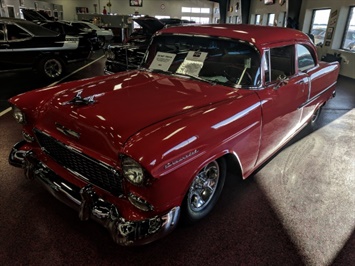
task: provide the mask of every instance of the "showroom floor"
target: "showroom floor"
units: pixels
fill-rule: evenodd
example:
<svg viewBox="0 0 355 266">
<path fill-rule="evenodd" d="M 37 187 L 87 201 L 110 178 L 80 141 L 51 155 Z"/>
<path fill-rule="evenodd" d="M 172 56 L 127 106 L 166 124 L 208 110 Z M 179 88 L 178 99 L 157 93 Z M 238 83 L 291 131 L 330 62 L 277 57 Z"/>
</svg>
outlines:
<svg viewBox="0 0 355 266">
<path fill-rule="evenodd" d="M 354 140 L 355 128 L 355 100 L 354 79 L 339 77 L 337 97 L 332 100 L 324 107 L 316 127 L 303 130 L 294 140 L 256 173 L 245 181 L 237 180 L 230 174 L 223 194 L 215 209 L 208 218 L 192 226 L 180 226 L 172 234 L 161 240 L 146 246 L 135 248 L 126 248 L 115 245 L 106 231 L 94 222 L 80 222 L 77 213 L 55 199 L 37 183 L 25 179 L 21 169 L 11 167 L 7 162 L 7 157 L 12 145 L 21 139 L 20 126 L 15 123 L 9 112 L 1 112 L 8 107 L 6 99 L 20 92 L 40 86 L 32 74 L 12 74 L 3 79 L 7 89 L 1 88 L 0 97 L 0 232 L 0 265 L 7 265 L 112 265 L 350 265 L 354 265 L 355 257 L 355 144 Z M 67 79 L 68 80 L 103 74 L 104 57 Z"/>
</svg>

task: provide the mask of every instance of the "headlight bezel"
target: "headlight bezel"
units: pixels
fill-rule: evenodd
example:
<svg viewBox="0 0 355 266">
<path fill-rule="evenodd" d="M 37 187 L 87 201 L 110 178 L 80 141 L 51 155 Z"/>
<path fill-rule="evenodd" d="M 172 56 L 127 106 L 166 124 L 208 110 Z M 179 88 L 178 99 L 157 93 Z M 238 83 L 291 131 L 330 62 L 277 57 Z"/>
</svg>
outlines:
<svg viewBox="0 0 355 266">
<path fill-rule="evenodd" d="M 22 124 L 26 124 L 26 116 L 24 112 L 19 108 L 17 106 L 13 105 L 12 108 L 12 114 L 17 123 Z"/>
<path fill-rule="evenodd" d="M 116 59 L 116 55 L 114 51 L 112 49 L 108 49 L 106 52 L 106 58 L 110 60 L 114 60 Z"/>
<path fill-rule="evenodd" d="M 142 166 L 136 161 L 132 158 L 130 157 L 125 155 L 121 155 L 120 157 L 121 163 L 122 174 L 125 179 L 132 184 L 137 186 L 141 186 L 145 185 L 146 181 L 146 172 Z"/>
</svg>

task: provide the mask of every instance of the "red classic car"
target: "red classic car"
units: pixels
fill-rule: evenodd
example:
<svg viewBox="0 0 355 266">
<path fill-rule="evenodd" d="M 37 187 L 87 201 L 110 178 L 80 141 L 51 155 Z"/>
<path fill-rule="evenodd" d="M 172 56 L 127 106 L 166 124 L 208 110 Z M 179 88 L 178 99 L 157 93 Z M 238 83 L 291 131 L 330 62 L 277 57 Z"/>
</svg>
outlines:
<svg viewBox="0 0 355 266">
<path fill-rule="evenodd" d="M 155 34 L 142 62 L 140 69 L 106 76 L 95 77 L 31 91 L 11 99 L 15 120 L 23 125 L 23 140 L 14 146 L 8 159 L 12 165 L 24 168 L 27 178 L 39 180 L 56 197 L 79 211 L 79 216 L 82 220 L 95 219 L 107 228 L 115 242 L 124 245 L 136 245 L 149 243 L 165 235 L 175 228 L 180 218 L 189 223 L 198 221 L 210 213 L 222 192 L 227 169 L 238 167 L 240 172 L 234 175 L 247 178 L 306 125 L 315 121 L 322 106 L 334 96 L 339 67 L 338 62 L 328 63 L 318 61 L 315 48 L 308 36 L 296 30 L 273 27 L 217 24 L 210 25 L 174 27 L 161 30 Z"/>
</svg>

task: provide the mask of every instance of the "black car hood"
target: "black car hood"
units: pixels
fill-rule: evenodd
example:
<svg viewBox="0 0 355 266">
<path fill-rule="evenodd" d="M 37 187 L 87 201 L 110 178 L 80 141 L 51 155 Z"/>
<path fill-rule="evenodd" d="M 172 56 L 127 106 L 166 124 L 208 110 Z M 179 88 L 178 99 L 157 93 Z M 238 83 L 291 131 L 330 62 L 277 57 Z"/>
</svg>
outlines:
<svg viewBox="0 0 355 266">
<path fill-rule="evenodd" d="M 146 32 L 151 34 L 152 35 L 157 31 L 163 28 L 165 25 L 157 19 L 153 17 L 139 17 L 141 18 L 137 18 L 133 19 L 133 21 L 140 25 Z"/>
<path fill-rule="evenodd" d="M 22 12 L 25 19 L 29 21 L 36 22 L 44 22 L 48 21 L 45 17 L 38 12 L 34 10 L 26 9 L 22 9 Z"/>
</svg>

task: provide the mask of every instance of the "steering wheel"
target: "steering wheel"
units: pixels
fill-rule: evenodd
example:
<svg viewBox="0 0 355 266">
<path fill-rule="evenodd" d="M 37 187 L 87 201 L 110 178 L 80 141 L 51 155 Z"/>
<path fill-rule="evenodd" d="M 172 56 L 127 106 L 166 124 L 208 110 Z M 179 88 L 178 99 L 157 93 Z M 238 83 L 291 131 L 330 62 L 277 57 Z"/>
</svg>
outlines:
<svg viewBox="0 0 355 266">
<path fill-rule="evenodd" d="M 228 65 L 223 71 L 224 74 L 228 81 L 229 81 L 235 84 L 238 84 L 240 78 L 244 70 L 245 69 L 240 66 L 232 65 Z M 249 85 L 253 84 L 253 80 L 249 72 L 246 70 L 244 74 L 243 79 L 240 83 L 240 85 Z"/>
</svg>

